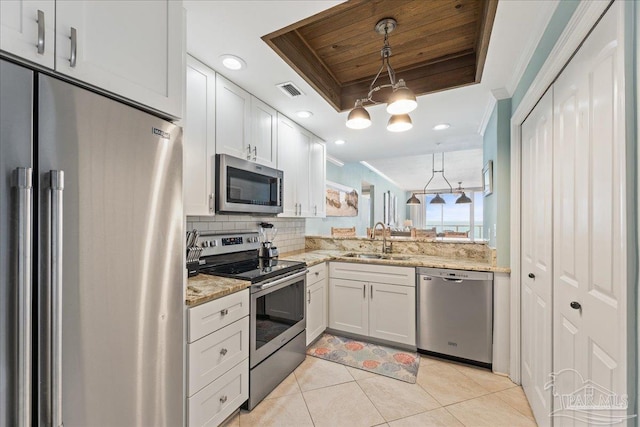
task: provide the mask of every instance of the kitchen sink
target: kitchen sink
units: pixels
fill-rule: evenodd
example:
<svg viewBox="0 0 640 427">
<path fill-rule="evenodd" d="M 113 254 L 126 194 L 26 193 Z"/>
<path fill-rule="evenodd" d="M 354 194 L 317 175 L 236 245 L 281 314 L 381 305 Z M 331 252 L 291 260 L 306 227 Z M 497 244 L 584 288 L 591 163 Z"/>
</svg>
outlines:
<svg viewBox="0 0 640 427">
<path fill-rule="evenodd" d="M 350 253 L 345 255 L 345 257 L 353 258 L 366 259 L 375 259 L 396 260 L 406 260 L 410 257 L 399 255 L 382 254 L 360 253 Z"/>
<path fill-rule="evenodd" d="M 380 254 L 376 254 L 356 253 L 350 253 L 345 255 L 345 257 L 357 258 L 364 259 L 380 259 L 384 257 Z"/>
</svg>

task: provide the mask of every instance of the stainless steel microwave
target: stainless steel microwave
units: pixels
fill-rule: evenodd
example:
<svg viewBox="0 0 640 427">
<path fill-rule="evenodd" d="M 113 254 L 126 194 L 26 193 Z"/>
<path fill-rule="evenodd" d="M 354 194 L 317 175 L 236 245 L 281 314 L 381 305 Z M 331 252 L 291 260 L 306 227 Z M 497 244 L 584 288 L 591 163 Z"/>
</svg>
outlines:
<svg viewBox="0 0 640 427">
<path fill-rule="evenodd" d="M 221 213 L 277 214 L 283 212 L 282 198 L 283 188 L 283 171 L 275 169 L 242 159 L 220 153 L 216 158 L 216 171 L 217 175 L 216 184 L 216 212 Z"/>
</svg>

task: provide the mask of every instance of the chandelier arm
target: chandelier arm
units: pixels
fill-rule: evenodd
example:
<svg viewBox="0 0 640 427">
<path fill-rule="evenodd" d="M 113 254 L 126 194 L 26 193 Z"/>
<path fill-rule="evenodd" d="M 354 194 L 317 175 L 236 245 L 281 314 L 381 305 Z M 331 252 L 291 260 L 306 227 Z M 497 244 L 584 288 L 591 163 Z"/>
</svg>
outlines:
<svg viewBox="0 0 640 427">
<path fill-rule="evenodd" d="M 372 88 L 369 92 L 366 99 L 363 99 L 363 101 L 370 102 L 374 104 L 380 103 L 372 99 L 372 97 L 373 93 L 385 88 L 389 87 L 393 87 L 393 85 L 389 84 L 385 84 Z"/>
<path fill-rule="evenodd" d="M 395 78 L 395 72 L 391 66 L 390 63 L 389 59 L 387 56 L 386 65 L 387 67 L 387 71 L 392 87 L 395 86 L 396 83 Z"/>
<path fill-rule="evenodd" d="M 370 85 L 370 93 L 372 92 L 374 87 L 375 83 L 379 77 L 383 70 L 385 65 L 384 58 L 382 59 L 382 63 L 376 75 L 372 81 Z"/>
</svg>

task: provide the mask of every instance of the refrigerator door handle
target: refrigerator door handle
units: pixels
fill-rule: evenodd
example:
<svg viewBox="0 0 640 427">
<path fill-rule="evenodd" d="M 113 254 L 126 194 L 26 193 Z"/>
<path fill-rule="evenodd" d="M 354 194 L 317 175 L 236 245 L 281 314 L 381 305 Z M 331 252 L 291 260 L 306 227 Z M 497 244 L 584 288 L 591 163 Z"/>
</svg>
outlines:
<svg viewBox="0 0 640 427">
<path fill-rule="evenodd" d="M 52 404 L 52 418 L 54 427 L 63 426 L 62 419 L 62 327 L 61 323 L 62 319 L 63 239 L 63 205 L 64 171 L 51 170 L 50 175 L 51 207 L 51 259 L 51 263 L 52 317 L 52 347 L 51 351 L 52 365 L 52 388 L 51 392 Z"/>
<path fill-rule="evenodd" d="M 31 341 L 32 291 L 31 262 L 32 220 L 31 216 L 32 194 L 32 168 L 16 168 L 14 172 L 14 186 L 18 191 L 18 269 L 17 274 L 18 282 L 19 344 L 18 354 L 19 376 L 19 412 L 20 416 L 18 426 L 31 427 L 31 386 L 32 356 Z"/>
</svg>

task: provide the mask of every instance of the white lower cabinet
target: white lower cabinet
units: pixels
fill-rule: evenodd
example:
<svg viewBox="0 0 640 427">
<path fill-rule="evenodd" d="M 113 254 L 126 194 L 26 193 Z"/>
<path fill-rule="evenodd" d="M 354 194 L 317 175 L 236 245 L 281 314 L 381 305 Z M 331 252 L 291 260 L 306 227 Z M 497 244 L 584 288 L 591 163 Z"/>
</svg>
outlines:
<svg viewBox="0 0 640 427">
<path fill-rule="evenodd" d="M 187 426 L 217 426 L 236 410 L 248 399 L 249 349 L 249 319 L 248 314 L 249 290 L 244 290 L 188 310 L 189 328 L 187 350 Z"/>
<path fill-rule="evenodd" d="M 306 341 L 307 346 L 323 333 L 327 326 L 327 288 L 326 265 L 327 264 L 323 263 L 309 268 L 307 275 L 307 293 L 306 298 L 307 308 Z"/>
<path fill-rule="evenodd" d="M 415 268 L 397 267 L 367 264 L 343 263 L 330 263 L 329 296 L 329 327 L 334 330 L 376 338 L 398 343 L 415 346 L 416 341 L 415 318 Z"/>
</svg>

